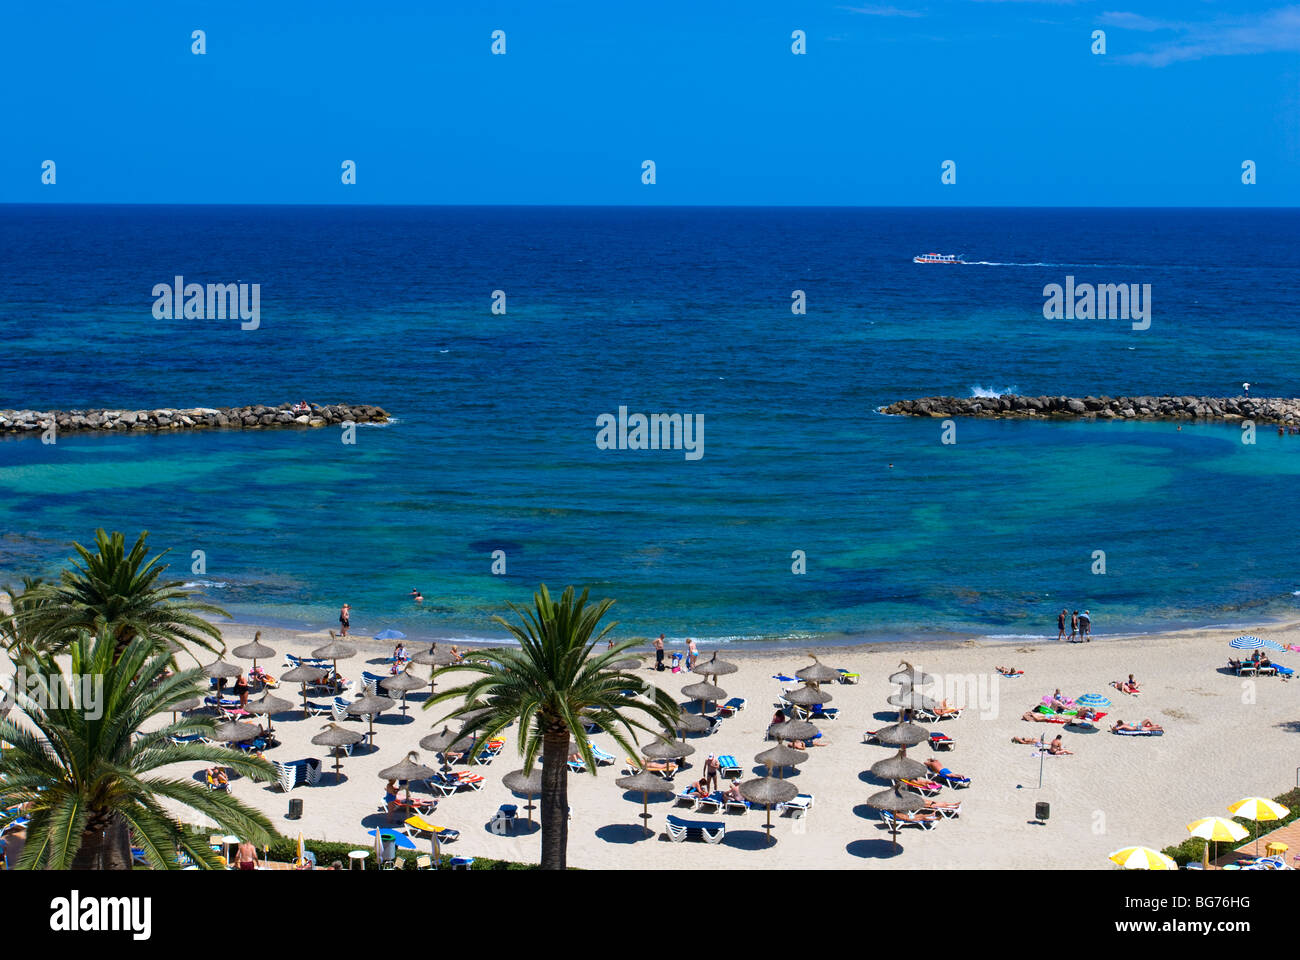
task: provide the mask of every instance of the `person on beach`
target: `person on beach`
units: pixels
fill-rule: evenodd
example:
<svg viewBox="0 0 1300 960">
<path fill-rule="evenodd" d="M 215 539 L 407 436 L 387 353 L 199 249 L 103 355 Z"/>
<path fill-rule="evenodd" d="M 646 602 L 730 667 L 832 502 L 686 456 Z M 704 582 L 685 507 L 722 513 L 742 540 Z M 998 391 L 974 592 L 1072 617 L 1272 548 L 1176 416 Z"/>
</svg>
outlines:
<svg viewBox="0 0 1300 960">
<path fill-rule="evenodd" d="M 346 637 L 350 626 L 350 604 L 344 603 L 340 609 L 339 618 L 339 622 L 341 626 L 341 636 Z"/>
<path fill-rule="evenodd" d="M 1079 630 L 1079 621 L 1078 612 L 1076 609 L 1071 616 L 1071 628 L 1068 640 L 1074 642 Z"/>
<path fill-rule="evenodd" d="M 234 683 L 233 691 L 239 699 L 239 704 L 241 709 L 246 709 L 247 705 L 249 690 L 249 683 L 242 671 L 237 677 Z"/>
<path fill-rule="evenodd" d="M 712 790 L 717 790 L 720 771 L 720 762 L 716 759 L 715 755 L 711 753 L 706 760 L 704 767 L 704 782 L 708 785 L 712 784 Z"/>
<path fill-rule="evenodd" d="M 665 668 L 664 665 L 664 635 L 662 634 L 655 640 L 653 645 L 655 650 L 656 662 L 655 669 L 659 672 L 663 672 Z"/>
<path fill-rule="evenodd" d="M 399 664 L 404 663 L 407 659 L 403 642 L 399 641 L 396 645 L 394 650 L 393 657 L 395 664 Z"/>
<path fill-rule="evenodd" d="M 1063 738 L 1059 733 L 1051 742 L 1048 748 L 1049 755 L 1072 755 L 1072 751 L 1065 749 L 1063 745 Z"/>
<path fill-rule="evenodd" d="M 1127 681 L 1114 681 L 1111 685 L 1122 692 L 1129 694 L 1138 694 L 1140 691 L 1138 683 L 1134 680 L 1134 675 L 1130 674 Z"/>
<path fill-rule="evenodd" d="M 690 671 L 694 667 L 699 654 L 694 638 L 688 638 L 687 647 L 686 669 Z"/>
<path fill-rule="evenodd" d="M 1080 638 L 1085 640 L 1085 642 L 1090 642 L 1091 634 L 1091 623 L 1089 611 L 1085 609 L 1079 618 L 1079 624 Z"/>
<path fill-rule="evenodd" d="M 743 794 L 741 793 L 739 780 L 732 780 L 726 792 L 726 800 L 736 802 L 744 802 Z"/>
<path fill-rule="evenodd" d="M 1131 732 L 1136 732 L 1148 730 L 1153 731 L 1163 731 L 1163 726 L 1154 723 L 1148 719 L 1144 719 L 1140 725 L 1130 725 L 1121 720 L 1117 720 L 1114 726 L 1111 728 L 1112 732 L 1122 731 Z"/>
<path fill-rule="evenodd" d="M 1025 672 L 1014 667 L 1007 667 L 997 666 L 995 668 L 1000 675 L 1008 677 L 1021 676 Z"/>
<path fill-rule="evenodd" d="M 260 864 L 256 847 L 250 841 L 242 841 L 237 848 L 236 859 L 236 867 L 240 870 L 257 870 Z"/>
<path fill-rule="evenodd" d="M 410 595 L 414 602 L 418 603 L 422 603 L 424 599 L 421 593 L 416 588 L 412 588 Z"/>
<path fill-rule="evenodd" d="M 1063 609 L 1058 616 L 1058 642 L 1064 640 L 1066 635 L 1065 632 L 1066 620 L 1068 612 L 1066 609 Z"/>
<path fill-rule="evenodd" d="M 1031 745 L 1041 748 L 1045 747 L 1046 745 L 1041 738 L 1023 737 L 1013 737 L 1012 742 L 1016 744 Z"/>
<path fill-rule="evenodd" d="M 458 663 L 463 660 L 463 656 L 454 644 L 450 650 L 450 655 L 453 663 Z"/>
</svg>

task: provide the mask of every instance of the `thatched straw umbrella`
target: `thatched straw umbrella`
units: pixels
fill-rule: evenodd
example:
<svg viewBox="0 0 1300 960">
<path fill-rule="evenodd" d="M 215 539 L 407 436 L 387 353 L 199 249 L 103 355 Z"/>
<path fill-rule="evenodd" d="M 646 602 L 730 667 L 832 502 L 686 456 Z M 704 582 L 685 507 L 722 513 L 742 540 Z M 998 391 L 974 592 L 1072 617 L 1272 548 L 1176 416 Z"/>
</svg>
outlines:
<svg viewBox="0 0 1300 960">
<path fill-rule="evenodd" d="M 783 698 L 789 703 L 806 708 L 831 702 L 834 698 L 831 694 L 810 685 L 806 685 L 784 694 Z"/>
<path fill-rule="evenodd" d="M 761 804 L 766 808 L 767 818 L 765 828 L 769 845 L 774 842 L 770 832 L 772 828 L 770 817 L 771 809 L 773 805 L 790 801 L 798 794 L 798 789 L 788 781 L 769 777 L 762 777 L 740 783 L 740 790 L 743 796 L 752 803 Z"/>
<path fill-rule="evenodd" d="M 699 715 L 681 712 L 673 723 L 674 730 L 679 734 L 684 742 L 686 733 L 701 733 L 711 729 L 711 725 L 705 717 Z"/>
<path fill-rule="evenodd" d="M 695 753 L 695 748 L 689 744 L 662 739 L 645 744 L 641 749 L 642 754 L 649 759 L 662 760 L 681 760 Z"/>
<path fill-rule="evenodd" d="M 768 735 L 780 741 L 808 741 L 817 736 L 819 732 L 818 728 L 808 721 L 789 719 L 782 723 L 774 724 L 768 728 Z"/>
<path fill-rule="evenodd" d="M 821 664 L 816 655 L 808 654 L 814 661 L 813 665 L 803 668 L 796 672 L 795 676 L 802 681 L 810 683 L 819 688 L 820 684 L 838 679 L 840 675 L 839 671 Z"/>
<path fill-rule="evenodd" d="M 431 667 L 430 684 L 432 689 L 436 692 L 436 673 L 438 667 L 447 666 L 455 662 L 449 650 L 439 650 L 437 643 L 433 643 L 427 651 L 423 651 L 410 658 L 413 664 L 427 665 Z"/>
<path fill-rule="evenodd" d="M 717 659 L 717 654 L 715 651 L 708 661 L 700 661 L 692 668 L 692 672 L 715 679 L 719 676 L 735 673 L 739 668 L 735 664 Z"/>
<path fill-rule="evenodd" d="M 448 747 L 459 738 L 460 733 L 451 731 L 449 727 L 444 725 L 443 731 L 427 735 L 419 741 L 419 748 L 443 755 L 443 770 L 448 766 L 445 756 Z"/>
<path fill-rule="evenodd" d="M 258 659 L 271 657 L 275 655 L 275 650 L 265 645 L 260 642 L 260 631 L 256 631 L 253 641 L 249 643 L 233 648 L 232 653 L 239 658 L 253 660 L 253 667 L 256 668 Z"/>
<path fill-rule="evenodd" d="M 881 811 L 900 812 L 913 812 L 926 808 L 925 799 L 915 794 L 905 795 L 901 794 L 894 788 L 890 788 L 871 795 L 867 800 L 868 805 Z M 896 850 L 897 848 L 898 824 L 894 823 L 890 828 Z"/>
<path fill-rule="evenodd" d="M 259 735 L 260 731 L 256 725 L 236 722 L 219 723 L 210 735 L 210 739 L 231 743 L 239 743 L 254 739 Z"/>
<path fill-rule="evenodd" d="M 615 671 L 626 671 L 639 669 L 642 665 L 641 659 L 634 657 L 628 657 L 613 662 L 607 665 L 607 669 Z"/>
<path fill-rule="evenodd" d="M 778 745 L 762 752 L 755 757 L 756 762 L 764 764 L 768 769 L 769 778 L 773 769 L 777 769 L 779 778 L 785 767 L 794 767 L 808 759 L 810 754 L 790 747 L 780 742 Z"/>
<path fill-rule="evenodd" d="M 618 779 L 614 782 L 621 789 L 631 792 L 641 792 L 643 799 L 643 812 L 640 816 L 645 822 L 644 827 L 649 835 L 654 833 L 648 825 L 648 821 L 651 817 L 648 812 L 648 793 L 673 793 L 673 788 L 663 778 L 655 774 L 642 770 L 636 774 Z"/>
<path fill-rule="evenodd" d="M 330 632 L 331 642 L 312 651 L 312 657 L 316 659 L 331 659 L 334 673 L 337 674 L 337 659 L 349 659 L 357 654 L 357 648 L 343 640 L 336 637 L 332 629 Z"/>
<path fill-rule="evenodd" d="M 372 745 L 374 732 L 373 728 L 374 716 L 394 706 L 395 702 L 390 698 L 374 694 L 367 694 L 355 700 L 348 706 L 347 711 L 349 715 L 358 716 L 369 716 L 369 729 L 367 734 Z"/>
<path fill-rule="evenodd" d="M 503 777 L 503 785 L 513 793 L 526 797 L 529 801 L 526 805 L 529 825 L 532 826 L 533 797 L 540 796 L 542 789 L 542 778 L 540 769 L 535 769 L 531 774 L 521 770 L 512 771 Z"/>
<path fill-rule="evenodd" d="M 895 723 L 876 732 L 875 736 L 881 744 L 905 747 L 912 747 L 929 739 L 929 731 L 922 727 L 913 723 Z"/>
<path fill-rule="evenodd" d="M 903 661 L 899 663 L 902 669 L 890 675 L 888 679 L 891 684 L 897 684 L 907 687 L 922 687 L 934 682 L 934 678 L 930 675 L 924 673 L 915 668 L 908 661 Z"/>
<path fill-rule="evenodd" d="M 230 679 L 242 675 L 243 668 L 222 660 L 218 660 L 202 668 L 202 673 L 206 676 L 213 679 Z"/>
<path fill-rule="evenodd" d="M 903 748 L 897 754 L 879 761 L 871 766 L 870 771 L 872 775 L 884 780 L 893 781 L 918 778 L 925 775 L 927 768 L 920 762 L 907 757 Z"/>
<path fill-rule="evenodd" d="M 410 781 L 417 780 L 427 780 L 434 776 L 436 771 L 419 762 L 419 754 L 414 751 L 410 751 L 403 760 L 397 764 L 380 770 L 378 775 L 382 780 L 407 781 L 406 794 L 408 802 L 410 798 Z"/>
<path fill-rule="evenodd" d="M 249 712 L 254 715 L 267 717 L 267 733 L 272 735 L 273 729 L 270 718 L 274 714 L 285 712 L 293 707 L 292 703 L 268 692 L 257 700 L 249 702 L 248 707 Z"/>
<path fill-rule="evenodd" d="M 289 681 L 301 683 L 301 695 L 303 699 L 303 708 L 304 718 L 308 716 L 306 684 L 319 680 L 325 671 L 320 668 L 307 666 L 300 664 L 300 665 L 284 673 L 280 679 Z"/>
<path fill-rule="evenodd" d="M 354 745 L 366 738 L 362 732 L 346 729 L 332 722 L 322 727 L 322 732 L 312 737 L 311 742 L 316 745 L 330 747 L 335 759 L 336 784 L 341 778 L 341 771 L 342 747 Z"/>
<path fill-rule="evenodd" d="M 907 712 L 923 709 L 932 712 L 939 706 L 931 697 L 908 687 L 900 692 L 892 695 L 887 699 L 889 704 L 899 708 L 899 722 L 905 721 Z"/>
<path fill-rule="evenodd" d="M 172 706 L 171 711 L 173 714 L 173 723 L 177 722 L 177 713 L 184 712 L 197 709 L 205 705 L 202 697 L 193 697 L 180 702 Z M 12 706 L 12 701 L 6 701 L 6 706 L 0 709 L 0 718 L 3 718 L 8 708 Z"/>
<path fill-rule="evenodd" d="M 727 692 L 719 686 L 706 682 L 699 682 L 682 687 L 683 695 L 700 702 L 701 712 L 704 712 L 705 703 L 709 701 L 717 702 L 727 697 Z"/>
<path fill-rule="evenodd" d="M 384 679 L 380 684 L 385 690 L 391 693 L 400 693 L 402 698 L 401 703 L 401 709 L 404 715 L 407 709 L 406 700 L 407 693 L 413 690 L 420 689 L 427 685 L 429 681 L 423 681 L 407 672 L 403 672 Z"/>
</svg>

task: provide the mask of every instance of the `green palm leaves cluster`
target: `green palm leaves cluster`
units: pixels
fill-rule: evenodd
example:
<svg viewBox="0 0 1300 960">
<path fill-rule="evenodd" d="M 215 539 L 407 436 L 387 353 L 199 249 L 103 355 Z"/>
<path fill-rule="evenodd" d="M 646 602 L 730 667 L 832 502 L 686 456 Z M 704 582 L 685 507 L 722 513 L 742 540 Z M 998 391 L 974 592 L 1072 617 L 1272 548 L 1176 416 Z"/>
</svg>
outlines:
<svg viewBox="0 0 1300 960">
<path fill-rule="evenodd" d="M 540 756 L 543 763 L 541 805 L 542 844 L 541 867 L 548 869 L 565 869 L 568 819 L 567 782 L 571 739 L 593 775 L 597 768 L 584 725 L 593 723 L 608 731 L 629 756 L 636 756 L 636 730 L 655 732 L 643 719 L 670 728 L 677 722 L 678 706 L 668 694 L 631 674 L 611 668 L 636 644 L 628 641 L 595 654 L 595 650 L 617 624 L 599 625 L 614 601 L 606 600 L 588 606 L 588 590 L 575 599 L 573 587 L 567 588 L 557 604 L 543 584 L 535 595 L 532 611 L 510 606 L 520 623 L 494 618 L 518 640 L 520 647 L 471 651 L 458 663 L 439 669 L 438 674 L 464 672 L 477 675 L 463 686 L 440 691 L 425 703 L 425 707 L 463 696 L 465 704 L 448 714 L 448 718 L 483 709 L 463 729 L 485 742 L 519 721 L 519 750 L 529 771 Z"/>
<path fill-rule="evenodd" d="M 57 869 L 130 869 L 132 836 L 153 868 L 177 868 L 180 853 L 202 868 L 224 865 L 207 847 L 207 830 L 192 832 L 178 817 L 179 807 L 203 815 L 224 831 L 264 844 L 273 831 L 266 817 L 224 792 L 209 792 L 203 783 L 159 774 L 168 765 L 197 762 L 220 765 L 256 779 L 272 779 L 272 765 L 240 751 L 196 741 L 177 744 L 171 738 L 212 731 L 214 720 L 199 716 L 160 726 L 155 719 L 203 692 L 207 683 L 198 668 L 175 672 L 174 652 L 192 645 L 217 652 L 225 649 L 218 630 L 202 616 L 224 612 L 194 600 L 181 583 L 164 581 L 163 553 L 150 558 L 144 533 L 128 553 L 122 534 L 97 531 L 95 552 L 74 543 L 78 557 L 55 584 L 26 579 L 22 591 L 7 590 L 10 612 L 0 619 L 0 637 L 18 673 L 8 684 L 13 708 L 0 722 L 0 739 L 11 745 L 0 755 L 0 828 L 19 818 L 28 818 L 28 838 L 17 867 Z"/>
</svg>

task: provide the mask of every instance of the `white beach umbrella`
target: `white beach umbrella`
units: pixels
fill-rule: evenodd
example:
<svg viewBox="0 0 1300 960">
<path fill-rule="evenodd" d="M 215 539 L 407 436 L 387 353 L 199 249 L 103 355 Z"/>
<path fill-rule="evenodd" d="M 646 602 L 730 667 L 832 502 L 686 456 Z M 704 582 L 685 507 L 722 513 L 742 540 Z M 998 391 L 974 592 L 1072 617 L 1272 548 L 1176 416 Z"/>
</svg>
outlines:
<svg viewBox="0 0 1300 960">
<path fill-rule="evenodd" d="M 1279 820 L 1287 816 L 1290 811 L 1288 807 L 1266 798 L 1256 797 L 1247 797 L 1228 806 L 1228 811 L 1235 816 L 1255 821 L 1257 830 L 1259 822 Z M 1255 851 L 1258 855 L 1258 833 L 1255 835 Z"/>
<path fill-rule="evenodd" d="M 1246 829 L 1231 819 L 1220 817 L 1207 817 L 1195 821 L 1186 826 L 1192 836 L 1207 840 L 1203 863 L 1208 869 L 1209 861 L 1209 842 L 1235 842 L 1245 838 L 1249 834 Z"/>
<path fill-rule="evenodd" d="M 1177 862 L 1162 853 L 1150 848 L 1138 846 L 1125 848 L 1114 852 L 1109 855 L 1108 859 L 1125 869 L 1177 870 Z"/>
</svg>

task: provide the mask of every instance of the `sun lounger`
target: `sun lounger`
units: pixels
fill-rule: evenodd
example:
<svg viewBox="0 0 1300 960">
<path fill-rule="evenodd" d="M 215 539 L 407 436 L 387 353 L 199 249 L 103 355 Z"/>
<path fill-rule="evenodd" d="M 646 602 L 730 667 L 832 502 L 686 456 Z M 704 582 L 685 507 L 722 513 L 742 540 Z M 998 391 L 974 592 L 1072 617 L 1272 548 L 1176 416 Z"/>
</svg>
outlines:
<svg viewBox="0 0 1300 960">
<path fill-rule="evenodd" d="M 417 814 L 407 818 L 404 823 L 407 835 L 413 838 L 418 834 L 426 834 L 436 838 L 440 844 L 448 843 L 457 839 L 460 835 L 458 830 L 435 825 L 431 823 L 421 816 Z"/>
<path fill-rule="evenodd" d="M 178 745 L 200 742 L 207 742 L 205 738 L 199 734 L 191 734 L 189 735 L 174 735 L 169 738 L 172 743 Z"/>
<path fill-rule="evenodd" d="M 571 759 L 566 762 L 569 770 L 574 773 L 587 773 L 587 768 L 585 762 L 580 756 L 578 759 Z"/>
<path fill-rule="evenodd" d="M 688 820 L 669 814 L 666 819 L 668 833 L 673 842 L 679 842 L 688 838 L 700 839 L 708 843 L 719 843 L 725 835 L 725 823 L 721 821 L 706 821 Z"/>
<path fill-rule="evenodd" d="M 893 829 L 900 829 L 904 826 L 911 825 L 919 827 L 924 830 L 932 830 L 937 823 L 943 818 L 936 813 L 925 811 L 918 811 L 909 813 L 884 810 L 880 812 L 882 820 Z"/>
<path fill-rule="evenodd" d="M 936 751 L 943 750 L 950 750 L 954 748 L 956 743 L 955 739 L 943 733 L 934 732 L 930 734 L 929 741 L 931 748 Z"/>
<path fill-rule="evenodd" d="M 688 806 L 694 810 L 699 801 L 700 797 L 694 785 L 690 785 L 684 790 L 674 795 L 674 804 L 681 806 Z"/>
<path fill-rule="evenodd" d="M 725 801 L 725 808 L 727 812 L 737 811 L 741 813 L 747 812 L 751 807 L 750 801 L 744 799 L 738 800 L 727 798 Z"/>
<path fill-rule="evenodd" d="M 456 771 L 443 775 L 443 780 L 458 788 L 467 787 L 476 791 L 481 790 L 485 780 L 483 776 L 464 771 Z"/>
<path fill-rule="evenodd" d="M 627 757 L 623 773 L 633 775 L 641 770 L 657 774 L 670 782 L 678 768 L 677 764 L 673 762 L 655 761 L 650 760 L 637 761 Z"/>
<path fill-rule="evenodd" d="M 840 668 L 839 670 L 840 676 L 838 681 L 842 684 L 856 684 L 860 682 L 860 674 Z"/>
<path fill-rule="evenodd" d="M 722 810 L 726 801 L 725 795 L 721 791 L 716 791 L 705 797 L 700 797 L 696 805 L 696 810 L 700 812 L 718 813 Z"/>
<path fill-rule="evenodd" d="M 945 819 L 955 819 L 959 817 L 962 807 L 962 801 L 947 803 L 935 803 L 925 808 L 926 811 L 931 811 L 938 814 Z"/>
<path fill-rule="evenodd" d="M 718 710 L 719 717 L 727 718 L 731 717 L 744 708 L 747 702 L 745 698 L 739 697 L 734 697 L 723 704 L 719 705 Z"/>
<path fill-rule="evenodd" d="M 277 761 L 272 761 L 277 777 L 277 783 L 284 792 L 288 792 L 301 782 L 313 787 L 319 782 L 321 770 L 319 761 L 312 758 L 284 763 Z"/>
<path fill-rule="evenodd" d="M 869 744 L 879 744 L 880 742 L 877 736 L 877 731 L 865 731 L 863 737 L 863 742 Z"/>
<path fill-rule="evenodd" d="M 309 701 L 305 701 L 307 713 L 311 716 L 333 716 L 335 712 L 335 708 L 332 702 Z"/>
<path fill-rule="evenodd" d="M 805 711 L 807 720 L 834 720 L 838 719 L 839 713 L 839 708 L 826 708 L 821 705 L 814 705 L 810 711 Z"/>
<path fill-rule="evenodd" d="M 372 694 L 376 693 L 378 689 L 378 685 L 387 678 L 372 673 L 368 671 L 363 671 L 362 676 L 362 681 L 367 693 Z"/>
<path fill-rule="evenodd" d="M 932 775 L 936 779 L 949 787 L 955 789 L 969 787 L 971 782 L 970 778 L 949 772 Z"/>
<path fill-rule="evenodd" d="M 594 744 L 590 747 L 594 758 L 598 766 L 611 765 L 615 762 L 615 756 L 598 748 Z"/>
<path fill-rule="evenodd" d="M 435 776 L 425 781 L 431 792 L 435 792 L 444 797 L 454 794 L 458 789 L 458 783 L 447 779 L 440 774 L 435 773 Z"/>
<path fill-rule="evenodd" d="M 787 676 L 783 674 L 773 675 L 772 678 L 784 683 L 794 683 L 798 681 L 796 677 Z"/>
<path fill-rule="evenodd" d="M 803 817 L 812 807 L 814 802 L 814 798 L 812 794 L 800 794 L 788 802 L 777 804 L 775 809 L 783 812 L 787 812 L 792 816 L 796 816 Z"/>
<path fill-rule="evenodd" d="M 930 797 L 938 795 L 943 785 L 933 780 L 922 780 L 906 778 L 898 781 L 900 786 L 923 796 Z"/>
<path fill-rule="evenodd" d="M 740 764 L 733 755 L 722 755 L 717 758 L 720 766 L 720 774 L 723 779 L 738 779 L 744 774 Z"/>
</svg>

